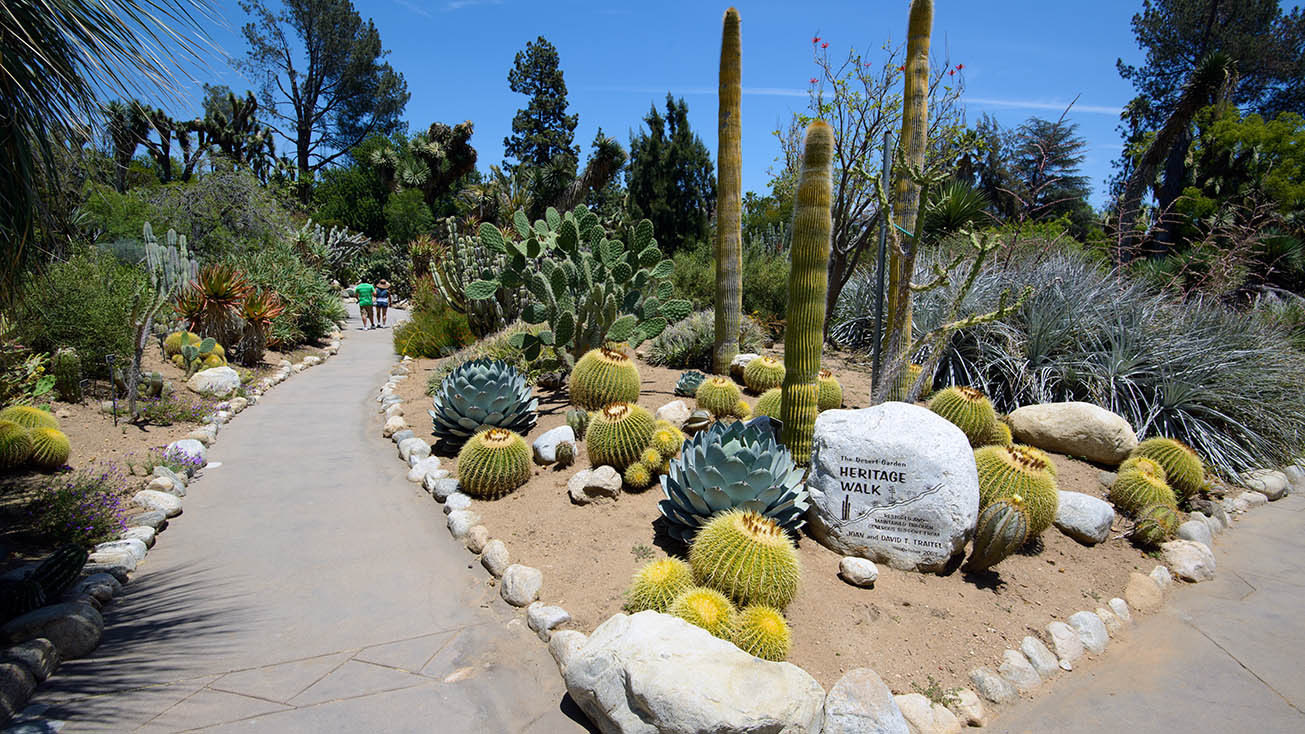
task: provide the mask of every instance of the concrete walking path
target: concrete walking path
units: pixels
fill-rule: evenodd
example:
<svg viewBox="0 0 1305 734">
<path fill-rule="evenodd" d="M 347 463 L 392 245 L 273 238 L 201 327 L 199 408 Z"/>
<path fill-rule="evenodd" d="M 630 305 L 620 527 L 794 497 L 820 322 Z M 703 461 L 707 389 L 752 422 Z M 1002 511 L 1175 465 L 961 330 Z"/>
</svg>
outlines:
<svg viewBox="0 0 1305 734">
<path fill-rule="evenodd" d="M 1036 690 L 1035 698 L 1013 706 L 995 721 L 990 730 L 1004 734 L 1097 734 L 1101 732 L 1215 734 L 1238 731 L 1263 732 L 1303 732 L 1305 724 L 1305 576 L 1305 496 L 1293 495 L 1251 512 L 1215 540 L 1216 579 L 1170 592 L 1164 609 L 1149 616 L 1113 642 L 1101 658 Z"/>
<path fill-rule="evenodd" d="M 91 658 L 65 663 L 30 702 L 48 707 L 43 717 L 66 722 L 61 731 L 166 732 L 195 730 L 257 732 L 584 732 L 563 708 L 564 687 L 544 646 L 503 602 L 463 545 L 450 539 L 440 507 L 405 477 L 406 469 L 381 431 L 375 396 L 394 360 L 390 330 L 359 331 L 355 315 L 338 355 L 276 387 L 222 430 L 208 460 L 223 463 L 191 486 L 182 515 L 174 520 L 119 598 L 105 609 L 106 637 Z M 423 419 L 422 406 L 412 405 L 409 413 Z"/>
</svg>

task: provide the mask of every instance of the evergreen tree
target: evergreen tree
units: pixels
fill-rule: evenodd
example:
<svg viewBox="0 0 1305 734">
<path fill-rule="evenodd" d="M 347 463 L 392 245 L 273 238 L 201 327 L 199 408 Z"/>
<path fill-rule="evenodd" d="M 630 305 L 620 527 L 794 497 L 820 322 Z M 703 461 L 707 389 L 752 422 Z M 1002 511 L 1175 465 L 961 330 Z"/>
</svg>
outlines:
<svg viewBox="0 0 1305 734">
<path fill-rule="evenodd" d="M 513 67 L 508 73 L 510 91 L 530 96 L 527 106 L 517 112 L 512 121 L 512 134 L 504 139 L 505 157 L 517 160 L 514 170 L 524 168 L 545 173 L 540 178 L 551 179 L 549 186 L 559 192 L 573 180 L 580 150 L 573 144 L 578 115 L 567 115 L 566 87 L 556 47 L 541 35 L 516 54 Z M 553 198 L 544 191 L 535 198 Z"/>
<path fill-rule="evenodd" d="M 653 106 L 644 120 L 649 130 L 632 136 L 627 182 L 632 219 L 648 218 L 652 221 L 659 242 L 667 253 L 707 238 L 709 231 L 709 214 L 715 207 L 715 179 L 710 151 L 690 127 L 686 102 L 682 98 L 677 100 L 667 93 L 665 117 Z"/>
</svg>

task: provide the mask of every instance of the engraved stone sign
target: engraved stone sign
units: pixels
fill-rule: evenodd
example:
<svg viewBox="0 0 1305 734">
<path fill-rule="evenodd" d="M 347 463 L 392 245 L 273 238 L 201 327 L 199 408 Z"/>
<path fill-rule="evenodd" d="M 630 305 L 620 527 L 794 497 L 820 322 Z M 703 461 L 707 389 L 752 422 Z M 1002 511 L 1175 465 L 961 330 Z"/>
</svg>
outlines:
<svg viewBox="0 0 1305 734">
<path fill-rule="evenodd" d="M 961 429 L 925 408 L 894 401 L 865 409 L 824 411 L 816 419 L 812 460 L 808 486 L 811 496 L 809 519 L 812 534 L 819 542 L 845 555 L 856 555 L 903 570 L 941 571 L 953 557 L 962 553 L 977 520 L 979 498 L 977 473 L 971 447 Z"/>
</svg>

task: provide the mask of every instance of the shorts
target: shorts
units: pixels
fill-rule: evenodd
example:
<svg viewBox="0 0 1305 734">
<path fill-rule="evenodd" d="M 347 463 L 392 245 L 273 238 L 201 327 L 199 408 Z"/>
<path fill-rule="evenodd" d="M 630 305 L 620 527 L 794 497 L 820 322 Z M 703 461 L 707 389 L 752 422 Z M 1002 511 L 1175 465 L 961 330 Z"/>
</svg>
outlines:
<svg viewBox="0 0 1305 734">
<path fill-rule="evenodd" d="M 369 319 L 373 317 L 373 304 L 366 304 L 364 305 L 360 305 L 360 311 L 362 316 Z"/>
<path fill-rule="evenodd" d="M 378 299 L 375 303 L 375 307 L 380 308 L 388 308 L 389 304 L 388 299 Z"/>
</svg>

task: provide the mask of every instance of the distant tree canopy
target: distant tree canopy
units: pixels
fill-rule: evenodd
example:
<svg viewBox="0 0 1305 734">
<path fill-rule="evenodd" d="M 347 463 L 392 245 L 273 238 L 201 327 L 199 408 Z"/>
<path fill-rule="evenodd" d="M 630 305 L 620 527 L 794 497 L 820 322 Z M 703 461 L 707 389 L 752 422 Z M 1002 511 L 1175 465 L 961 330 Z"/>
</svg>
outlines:
<svg viewBox="0 0 1305 734">
<path fill-rule="evenodd" d="M 630 164 L 626 177 L 631 215 L 634 219 L 649 218 L 652 222 L 659 242 L 667 253 L 707 238 L 710 224 L 709 217 L 715 206 L 715 179 L 710 151 L 689 126 L 687 105 L 683 98 L 676 100 L 668 92 L 664 117 L 654 105 L 644 120 L 648 129 L 632 135 L 630 143 Z"/>
</svg>

